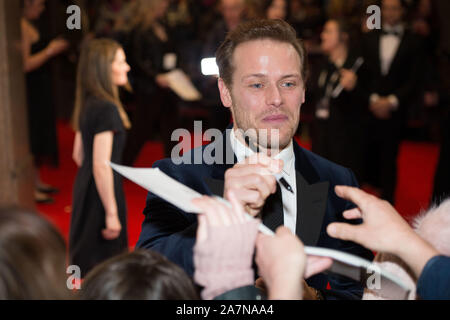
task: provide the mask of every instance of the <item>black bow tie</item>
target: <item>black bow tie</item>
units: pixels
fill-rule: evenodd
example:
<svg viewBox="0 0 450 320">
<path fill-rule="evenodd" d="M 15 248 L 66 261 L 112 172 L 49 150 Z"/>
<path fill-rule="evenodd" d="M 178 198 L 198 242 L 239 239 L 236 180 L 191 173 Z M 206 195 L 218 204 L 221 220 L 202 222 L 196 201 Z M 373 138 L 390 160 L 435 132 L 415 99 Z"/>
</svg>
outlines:
<svg viewBox="0 0 450 320">
<path fill-rule="evenodd" d="M 402 36 L 400 35 L 402 34 L 398 31 L 392 30 L 384 30 L 384 28 L 382 31 L 382 35 L 392 35 L 398 37 Z"/>
<path fill-rule="evenodd" d="M 275 194 L 271 194 L 266 200 L 261 213 L 263 224 L 275 232 L 278 227 L 284 225 L 284 215 L 283 204 L 281 186 L 277 183 L 277 190 Z"/>
</svg>

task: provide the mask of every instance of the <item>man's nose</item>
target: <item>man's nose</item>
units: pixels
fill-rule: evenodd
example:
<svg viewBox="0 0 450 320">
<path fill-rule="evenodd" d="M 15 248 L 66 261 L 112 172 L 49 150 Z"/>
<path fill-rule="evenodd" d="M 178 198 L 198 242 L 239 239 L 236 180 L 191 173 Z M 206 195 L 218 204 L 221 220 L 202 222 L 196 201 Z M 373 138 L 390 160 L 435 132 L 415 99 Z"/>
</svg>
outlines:
<svg viewBox="0 0 450 320">
<path fill-rule="evenodd" d="M 280 90 L 280 88 L 276 85 L 271 85 L 267 87 L 266 94 L 266 104 L 269 105 L 276 107 L 277 107 L 281 106 L 282 102 L 282 96 Z"/>
</svg>

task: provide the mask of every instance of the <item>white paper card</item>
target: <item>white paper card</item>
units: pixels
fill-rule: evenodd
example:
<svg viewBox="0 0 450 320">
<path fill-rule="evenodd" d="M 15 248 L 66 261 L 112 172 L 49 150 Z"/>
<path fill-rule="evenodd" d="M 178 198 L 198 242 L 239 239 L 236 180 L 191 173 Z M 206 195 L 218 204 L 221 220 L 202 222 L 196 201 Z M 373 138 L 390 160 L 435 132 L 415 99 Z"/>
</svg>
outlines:
<svg viewBox="0 0 450 320">
<path fill-rule="evenodd" d="M 202 97 L 199 91 L 195 87 L 191 81 L 188 77 L 183 71 L 179 69 L 174 70 L 165 74 L 169 83 L 169 87 L 181 98 L 186 101 L 199 101 Z"/>
<path fill-rule="evenodd" d="M 191 202 L 193 199 L 201 197 L 202 195 L 165 174 L 157 168 L 154 169 L 150 168 L 133 168 L 110 163 L 111 167 L 116 171 L 125 177 L 147 190 L 151 192 L 175 206 L 186 212 L 193 213 L 198 213 L 199 211 Z"/>
</svg>

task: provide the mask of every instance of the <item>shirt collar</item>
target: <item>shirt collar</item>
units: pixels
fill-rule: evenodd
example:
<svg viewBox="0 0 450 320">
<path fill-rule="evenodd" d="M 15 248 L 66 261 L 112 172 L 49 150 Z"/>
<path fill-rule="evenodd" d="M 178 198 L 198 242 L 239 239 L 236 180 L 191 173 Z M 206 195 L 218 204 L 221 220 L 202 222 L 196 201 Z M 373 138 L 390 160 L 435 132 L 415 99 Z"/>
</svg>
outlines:
<svg viewBox="0 0 450 320">
<path fill-rule="evenodd" d="M 237 158 L 238 162 L 243 162 L 247 157 L 251 156 L 254 152 L 248 147 L 235 137 L 234 129 L 232 129 L 230 135 L 231 146 Z M 279 153 L 273 158 L 283 160 L 284 164 L 283 172 L 291 172 L 295 161 L 294 150 L 293 145 L 293 141 L 291 140 L 290 144 Z"/>
<path fill-rule="evenodd" d="M 396 33 L 400 35 L 401 36 L 404 32 L 405 28 L 403 24 L 402 25 L 401 23 L 394 26 L 393 26 L 386 24 L 383 25 L 383 31 L 390 33 Z"/>
</svg>

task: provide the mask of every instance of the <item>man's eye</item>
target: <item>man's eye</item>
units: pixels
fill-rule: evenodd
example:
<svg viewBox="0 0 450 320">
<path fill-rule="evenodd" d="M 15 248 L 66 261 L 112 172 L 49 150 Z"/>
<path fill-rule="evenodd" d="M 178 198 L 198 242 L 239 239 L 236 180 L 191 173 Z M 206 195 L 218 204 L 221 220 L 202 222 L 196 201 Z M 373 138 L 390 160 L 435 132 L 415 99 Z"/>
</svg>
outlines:
<svg viewBox="0 0 450 320">
<path fill-rule="evenodd" d="M 260 83 L 254 83 L 256 84 L 251 84 L 250 87 L 253 88 L 259 89 L 263 87 L 264 86 Z"/>
<path fill-rule="evenodd" d="M 282 86 L 288 88 L 295 87 L 296 83 L 295 85 L 295 82 L 286 82 L 282 84 Z"/>
</svg>

